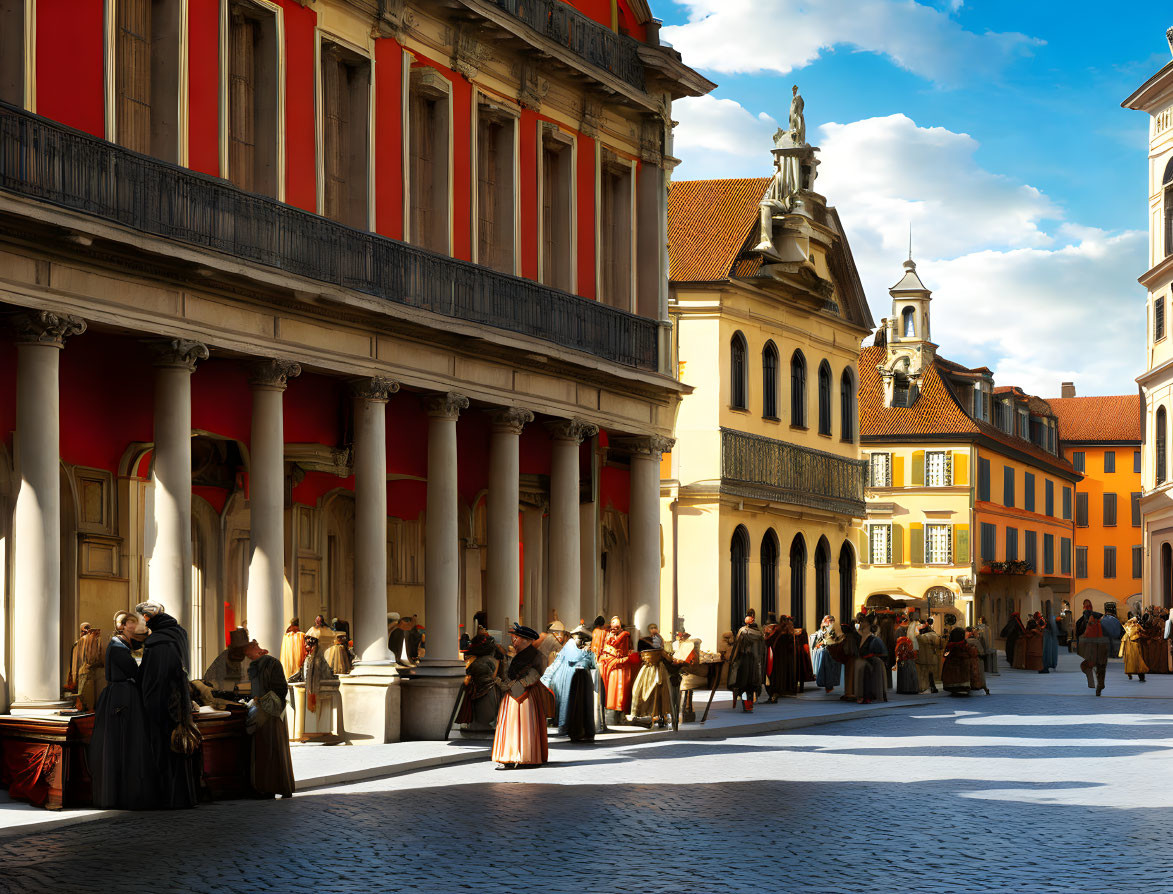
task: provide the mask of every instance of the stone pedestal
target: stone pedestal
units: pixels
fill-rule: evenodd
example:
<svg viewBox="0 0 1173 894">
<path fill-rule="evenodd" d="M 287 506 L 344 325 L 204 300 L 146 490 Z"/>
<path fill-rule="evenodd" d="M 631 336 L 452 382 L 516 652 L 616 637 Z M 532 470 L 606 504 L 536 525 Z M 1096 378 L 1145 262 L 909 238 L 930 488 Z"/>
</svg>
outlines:
<svg viewBox="0 0 1173 894">
<path fill-rule="evenodd" d="M 339 676 L 340 688 L 347 739 L 353 744 L 384 744 L 401 740 L 401 717 L 402 681 L 393 663 L 360 664 L 355 666 L 351 674 Z"/>
<path fill-rule="evenodd" d="M 463 664 L 449 667 L 435 665 L 416 668 L 411 679 L 404 682 L 402 700 L 402 739 L 407 740 L 439 741 L 443 740 L 459 688 L 463 685 L 464 669 Z"/>
</svg>

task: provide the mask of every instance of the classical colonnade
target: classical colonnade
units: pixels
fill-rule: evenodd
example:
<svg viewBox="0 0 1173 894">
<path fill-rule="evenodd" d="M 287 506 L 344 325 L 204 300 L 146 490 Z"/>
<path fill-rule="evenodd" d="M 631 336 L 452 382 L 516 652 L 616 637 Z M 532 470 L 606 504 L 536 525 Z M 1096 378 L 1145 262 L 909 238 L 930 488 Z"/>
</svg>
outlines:
<svg viewBox="0 0 1173 894">
<path fill-rule="evenodd" d="M 12 315 L 17 338 L 16 427 L 14 441 L 18 485 L 13 518 L 13 622 L 12 702 L 25 706 L 58 704 L 61 696 L 60 384 L 60 354 L 68 339 L 86 331 L 84 319 L 33 309 Z M 196 340 L 151 337 L 154 365 L 154 544 L 149 563 L 149 594 L 190 630 L 192 543 L 191 381 L 209 348 Z M 249 630 L 265 648 L 277 650 L 285 627 L 284 395 L 288 381 L 302 372 L 298 361 L 255 357 L 249 379 L 252 397 L 249 496 L 251 522 L 246 617 Z M 387 559 L 387 406 L 400 385 L 387 377 L 351 378 L 354 426 L 353 460 L 355 503 L 353 640 L 360 662 L 386 663 Z M 424 613 L 429 634 L 426 664 L 442 667 L 458 664 L 460 577 L 457 424 L 470 399 L 455 390 L 423 394 L 428 419 Z M 487 511 L 488 546 L 485 605 L 491 627 L 500 628 L 520 614 L 519 441 L 523 427 L 534 422 L 534 412 L 517 406 L 491 409 Z M 593 611 L 594 594 L 581 594 L 580 445 L 598 431 L 596 424 L 576 418 L 544 421 L 551 440 L 548 557 L 550 608 L 568 622 Z M 660 455 L 672 442 L 659 436 L 622 437 L 630 456 L 628 598 L 638 627 L 659 621 L 660 534 L 659 525 Z"/>
</svg>

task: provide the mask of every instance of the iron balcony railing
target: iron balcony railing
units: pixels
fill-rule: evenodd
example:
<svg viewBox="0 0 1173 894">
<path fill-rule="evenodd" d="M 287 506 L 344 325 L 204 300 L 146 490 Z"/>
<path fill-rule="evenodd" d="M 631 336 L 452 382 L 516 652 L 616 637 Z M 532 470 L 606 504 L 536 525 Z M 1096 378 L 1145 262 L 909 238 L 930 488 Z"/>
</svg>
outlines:
<svg viewBox="0 0 1173 894">
<path fill-rule="evenodd" d="M 639 43 L 632 38 L 618 34 L 577 11 L 561 0 L 489 0 L 494 4 L 522 21 L 535 31 L 565 47 L 592 64 L 614 75 L 630 85 L 642 91 L 646 89 L 644 68 L 638 54 Z"/>
<path fill-rule="evenodd" d="M 866 461 L 846 458 L 778 440 L 722 428 L 722 491 L 733 495 L 795 504 L 863 518 Z"/>
<path fill-rule="evenodd" d="M 0 103 L 0 189 L 84 213 L 134 229 L 370 295 L 386 301 L 537 338 L 630 367 L 657 372 L 659 323 L 591 300 L 346 226 L 269 198 L 241 191 L 227 182 L 154 159 Z"/>
</svg>

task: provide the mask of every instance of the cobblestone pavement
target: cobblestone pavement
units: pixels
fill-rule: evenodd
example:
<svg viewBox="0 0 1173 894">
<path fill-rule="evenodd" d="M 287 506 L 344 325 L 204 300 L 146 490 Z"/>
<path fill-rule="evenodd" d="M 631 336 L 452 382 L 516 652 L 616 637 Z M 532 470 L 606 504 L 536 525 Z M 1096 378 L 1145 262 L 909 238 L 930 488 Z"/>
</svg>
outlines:
<svg viewBox="0 0 1173 894">
<path fill-rule="evenodd" d="M 1167 783 L 1173 748 L 1173 699 L 1163 697 L 1168 687 L 1127 688 L 1121 674 L 1104 698 L 1089 698 L 1073 674 L 1069 693 L 1047 692 L 937 699 L 901 712 L 808 730 L 711 741 L 657 743 L 614 748 L 557 746 L 547 768 L 497 773 L 488 761 L 304 793 L 288 801 L 222 803 L 182 813 L 114 814 L 85 824 L 0 840 L 0 892 L 265 892 L 273 891 L 518 892 L 885 892 L 889 891 L 1146 892 L 1168 890 L 1173 875 L 1161 855 L 1173 831 L 1173 788 Z"/>
</svg>

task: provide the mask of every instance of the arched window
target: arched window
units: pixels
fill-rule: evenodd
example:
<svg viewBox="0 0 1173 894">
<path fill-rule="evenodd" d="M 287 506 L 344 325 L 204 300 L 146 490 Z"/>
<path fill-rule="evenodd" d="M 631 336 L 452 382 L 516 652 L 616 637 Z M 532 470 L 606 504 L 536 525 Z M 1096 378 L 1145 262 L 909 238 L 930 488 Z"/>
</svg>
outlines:
<svg viewBox="0 0 1173 894">
<path fill-rule="evenodd" d="M 1156 469 L 1155 476 L 1156 484 L 1161 485 L 1167 478 L 1167 417 L 1165 408 L 1163 406 L 1158 409 L 1156 416 L 1155 449 L 1155 459 Z"/>
<path fill-rule="evenodd" d="M 818 425 L 819 434 L 831 435 L 832 431 L 831 417 L 832 413 L 831 390 L 832 375 L 829 364 L 825 360 L 820 363 L 818 374 L 818 410 L 819 414 Z"/>
<path fill-rule="evenodd" d="M 801 533 L 795 535 L 790 550 L 790 613 L 794 620 L 795 626 L 805 626 L 805 570 L 807 556 L 805 542 Z"/>
<path fill-rule="evenodd" d="M 773 341 L 768 341 L 762 353 L 763 383 L 763 416 L 768 419 L 778 419 L 778 377 L 779 357 L 777 349 Z"/>
<path fill-rule="evenodd" d="M 815 557 L 815 623 L 821 623 L 821 619 L 830 612 L 830 549 L 829 544 L 825 537 L 821 537 L 816 548 Z"/>
<path fill-rule="evenodd" d="M 846 368 L 841 375 L 840 390 L 841 438 L 846 441 L 854 441 L 855 421 L 855 409 L 856 391 L 851 368 Z"/>
<path fill-rule="evenodd" d="M 903 337 L 908 338 L 915 338 L 915 309 L 910 306 L 902 309 L 902 329 Z"/>
<path fill-rule="evenodd" d="M 731 407 L 739 409 L 748 409 L 747 354 L 747 346 L 745 338 L 740 332 L 736 332 L 731 341 L 731 377 L 730 381 L 731 393 Z"/>
<path fill-rule="evenodd" d="M 761 576 L 761 604 L 763 619 L 769 613 L 777 611 L 777 580 L 779 549 L 778 539 L 774 531 L 770 528 L 762 539 L 760 560 Z"/>
<path fill-rule="evenodd" d="M 853 549 L 849 542 L 845 541 L 841 548 L 839 556 L 839 620 L 842 622 L 851 617 L 854 611 L 855 561 Z"/>
<path fill-rule="evenodd" d="M 805 359 L 801 351 L 796 350 L 792 356 L 791 363 L 791 424 L 800 427 L 806 427 L 806 368 Z"/>
<path fill-rule="evenodd" d="M 731 629 L 738 630 L 744 623 L 748 603 L 747 588 L 747 578 L 749 551 L 749 540 L 748 533 L 744 527 L 739 525 L 734 532 L 730 546 L 731 566 L 730 571 Z"/>
<path fill-rule="evenodd" d="M 1173 254 L 1173 158 L 1166 165 L 1163 178 L 1164 196 L 1164 221 L 1165 255 Z"/>
</svg>

